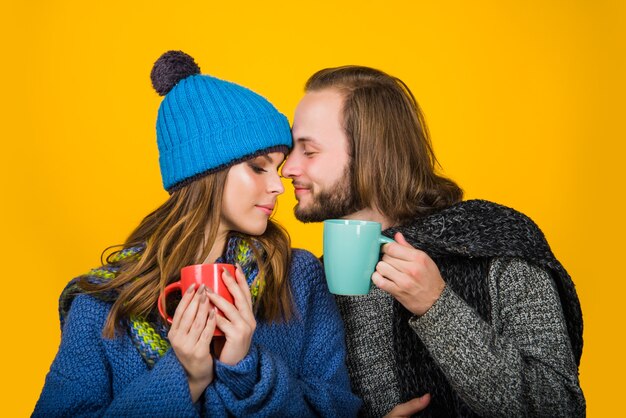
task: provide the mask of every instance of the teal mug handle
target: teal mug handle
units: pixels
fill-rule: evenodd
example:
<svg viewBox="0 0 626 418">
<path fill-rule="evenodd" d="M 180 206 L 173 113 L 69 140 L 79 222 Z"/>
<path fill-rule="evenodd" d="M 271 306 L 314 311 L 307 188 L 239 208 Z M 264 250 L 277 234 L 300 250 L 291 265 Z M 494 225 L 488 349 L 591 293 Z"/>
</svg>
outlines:
<svg viewBox="0 0 626 418">
<path fill-rule="evenodd" d="M 390 243 L 395 243 L 396 241 L 390 238 L 381 235 L 379 238 L 379 242 L 382 244 L 380 245 Z"/>
<path fill-rule="evenodd" d="M 379 244 L 380 242 L 381 246 L 388 243 L 396 243 L 396 241 L 392 239 L 382 235 L 380 235 L 379 240 Z M 371 283 L 370 281 L 370 288 L 371 290 L 375 286 L 372 281 Z M 382 249 L 381 247 L 381 251 L 382 253 Z"/>
</svg>

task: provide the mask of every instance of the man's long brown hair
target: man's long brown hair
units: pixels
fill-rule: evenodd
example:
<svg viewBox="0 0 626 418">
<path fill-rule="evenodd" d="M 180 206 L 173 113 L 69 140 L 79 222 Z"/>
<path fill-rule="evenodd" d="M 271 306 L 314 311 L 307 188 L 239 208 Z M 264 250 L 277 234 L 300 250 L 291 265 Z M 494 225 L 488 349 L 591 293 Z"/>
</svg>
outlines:
<svg viewBox="0 0 626 418">
<path fill-rule="evenodd" d="M 344 97 L 342 122 L 349 141 L 348 148 L 352 161 L 352 186 L 360 207 L 374 207 L 395 223 L 403 223 L 417 216 L 423 216 L 461 201 L 464 191 L 454 182 L 436 173 L 436 169 L 439 165 L 434 154 L 423 114 L 412 93 L 404 82 L 379 70 L 360 66 L 345 66 L 320 70 L 307 81 L 305 88 L 306 92 L 334 89 Z"/>
<path fill-rule="evenodd" d="M 113 338 L 116 329 L 121 329 L 124 320 L 133 317 L 146 318 L 156 307 L 158 297 L 167 285 L 179 279 L 181 267 L 201 263 L 209 254 L 215 242 L 221 217 L 222 196 L 228 173 L 227 169 L 200 178 L 173 192 L 165 203 L 144 218 L 128 238 L 122 248 L 141 246 L 145 247 L 139 258 L 130 258 L 117 263 L 120 268 L 119 274 L 113 279 L 102 284 L 89 283 L 87 275 L 82 278 L 79 285 L 89 293 L 114 292 L 118 295 L 110 311 L 103 332 L 104 337 Z M 259 277 L 265 278 L 265 285 L 257 300 L 255 310 L 258 318 L 269 321 L 287 320 L 292 314 L 292 300 L 287 278 L 291 258 L 290 239 L 285 230 L 270 219 L 266 230 L 262 235 L 253 237 L 239 233 L 234 233 L 247 241 L 257 257 L 259 268 Z M 257 242 L 266 254 L 263 258 L 253 242 Z M 107 261 L 111 260 L 112 254 L 107 257 Z"/>
</svg>

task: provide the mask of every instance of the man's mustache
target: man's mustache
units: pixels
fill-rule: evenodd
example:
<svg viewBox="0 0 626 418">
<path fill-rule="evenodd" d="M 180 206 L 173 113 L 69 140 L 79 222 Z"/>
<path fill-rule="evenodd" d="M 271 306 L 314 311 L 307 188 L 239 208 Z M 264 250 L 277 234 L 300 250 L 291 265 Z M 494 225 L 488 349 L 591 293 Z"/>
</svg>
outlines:
<svg viewBox="0 0 626 418">
<path fill-rule="evenodd" d="M 292 180 L 292 184 L 294 188 L 306 188 L 310 189 L 312 185 L 309 183 L 304 183 L 296 180 Z"/>
</svg>

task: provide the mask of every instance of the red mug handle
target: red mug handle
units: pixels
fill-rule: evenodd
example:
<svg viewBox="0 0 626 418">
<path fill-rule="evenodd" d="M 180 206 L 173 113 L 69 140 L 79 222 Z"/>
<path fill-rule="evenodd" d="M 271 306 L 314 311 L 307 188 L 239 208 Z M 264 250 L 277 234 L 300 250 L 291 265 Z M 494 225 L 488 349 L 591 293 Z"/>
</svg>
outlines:
<svg viewBox="0 0 626 418">
<path fill-rule="evenodd" d="M 176 282 L 172 283 L 165 288 L 164 292 L 160 296 L 158 300 L 158 309 L 161 316 L 165 319 L 171 324 L 173 320 L 171 316 L 166 315 L 165 308 L 165 301 L 167 297 L 173 290 L 178 290 L 182 291 L 180 280 Z"/>
</svg>

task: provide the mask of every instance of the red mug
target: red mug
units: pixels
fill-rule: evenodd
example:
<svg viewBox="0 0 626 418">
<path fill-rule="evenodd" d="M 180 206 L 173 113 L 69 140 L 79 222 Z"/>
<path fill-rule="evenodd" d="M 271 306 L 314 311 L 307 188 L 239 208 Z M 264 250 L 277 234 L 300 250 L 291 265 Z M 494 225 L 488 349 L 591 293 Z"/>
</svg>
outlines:
<svg viewBox="0 0 626 418">
<path fill-rule="evenodd" d="M 164 293 L 158 298 L 158 308 L 160 315 L 170 323 L 172 323 L 172 317 L 167 315 L 165 311 L 165 301 L 170 293 L 177 290 L 184 294 L 193 283 L 196 290 L 203 284 L 232 304 L 234 304 L 233 298 L 222 279 L 222 274 L 225 269 L 235 278 L 235 266 L 230 264 L 216 263 L 211 264 L 201 264 L 186 266 L 181 269 L 181 280 L 170 284 L 165 288 Z M 217 328 L 213 331 L 215 336 L 224 336 L 223 332 Z M 223 315 L 220 310 L 216 308 L 216 314 Z"/>
</svg>

